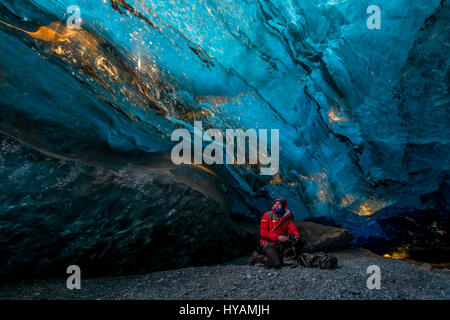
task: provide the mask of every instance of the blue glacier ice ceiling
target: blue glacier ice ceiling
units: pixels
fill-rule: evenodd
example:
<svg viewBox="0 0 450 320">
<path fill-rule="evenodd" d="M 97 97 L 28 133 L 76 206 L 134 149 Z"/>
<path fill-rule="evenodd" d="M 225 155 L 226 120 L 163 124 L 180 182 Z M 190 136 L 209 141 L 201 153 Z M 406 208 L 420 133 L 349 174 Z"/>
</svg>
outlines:
<svg viewBox="0 0 450 320">
<path fill-rule="evenodd" d="M 32 197 L 40 192 L 35 178 L 62 174 L 57 188 L 69 188 L 70 172 L 81 170 L 97 182 L 89 168 L 111 172 L 118 177 L 101 183 L 120 184 L 120 179 L 137 192 L 126 193 L 126 202 L 139 201 L 140 197 L 155 198 L 153 192 L 141 193 L 147 174 L 163 175 L 175 183 L 184 183 L 204 197 L 220 204 L 221 210 L 233 216 L 254 219 L 267 208 L 271 197 L 284 195 L 297 220 L 334 217 L 347 226 L 355 226 L 353 219 L 370 220 L 376 212 L 397 204 L 424 209 L 415 202 L 422 195 L 440 190 L 448 178 L 449 158 L 449 3 L 444 0 L 332 0 L 234 1 L 67 0 L 51 1 L 1 0 L 0 5 L 0 97 L 0 130 L 4 135 L 2 169 L 7 176 L 2 185 L 4 201 L 1 207 L 5 229 L 13 224 L 16 206 L 35 209 L 45 205 L 19 198 L 12 204 L 8 185 L 20 184 L 22 192 Z M 280 173 L 275 176 L 261 176 L 254 167 L 245 165 L 209 166 L 175 166 L 170 162 L 171 134 L 177 127 L 192 130 L 193 120 L 202 120 L 204 128 L 280 129 Z M 74 160 L 73 168 L 55 172 L 45 166 L 33 166 L 19 154 L 24 151 L 11 138 L 42 153 L 52 161 Z M 366 10 L 371 4 L 381 7 L 381 29 L 368 29 Z M 80 6 L 82 29 L 69 29 L 66 25 L 70 5 Z M 53 199 L 55 207 L 75 200 L 65 193 L 61 200 Z M 369 235 L 374 229 L 364 228 L 356 233 Z M 131 183 L 130 176 L 140 178 Z"/>
</svg>

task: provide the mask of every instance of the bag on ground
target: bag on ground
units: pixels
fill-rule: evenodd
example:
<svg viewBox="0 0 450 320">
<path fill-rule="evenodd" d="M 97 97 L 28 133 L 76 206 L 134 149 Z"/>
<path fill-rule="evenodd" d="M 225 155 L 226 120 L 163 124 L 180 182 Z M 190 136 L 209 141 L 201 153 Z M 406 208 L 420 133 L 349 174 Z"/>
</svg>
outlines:
<svg viewBox="0 0 450 320">
<path fill-rule="evenodd" d="M 318 252 L 320 253 L 303 253 L 298 256 L 297 261 L 298 259 L 298 264 L 305 267 L 314 267 L 322 269 L 335 269 L 337 266 L 337 258 L 334 256 L 330 254 L 326 254 L 322 252 Z"/>
</svg>

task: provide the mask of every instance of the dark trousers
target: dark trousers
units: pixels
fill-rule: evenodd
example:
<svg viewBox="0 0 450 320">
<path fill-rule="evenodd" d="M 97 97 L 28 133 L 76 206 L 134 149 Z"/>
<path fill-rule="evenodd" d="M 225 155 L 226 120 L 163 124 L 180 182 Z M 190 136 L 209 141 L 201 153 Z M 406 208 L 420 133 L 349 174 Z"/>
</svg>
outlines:
<svg viewBox="0 0 450 320">
<path fill-rule="evenodd" d="M 280 249 L 278 245 L 267 245 L 262 248 L 264 256 L 267 258 L 265 263 L 266 267 L 278 268 L 283 264 L 283 260 Z"/>
<path fill-rule="evenodd" d="M 266 267 L 269 267 L 278 268 L 284 264 L 283 259 L 283 255 L 282 250 L 287 248 L 286 245 L 282 245 L 279 243 L 275 244 L 277 245 L 266 245 L 262 247 L 263 254 L 267 258 L 265 263 Z M 296 260 L 298 256 L 302 251 L 303 246 L 301 242 L 302 241 L 297 241 L 294 245 L 295 249 L 294 254 L 295 252 L 295 258 Z M 291 244 L 287 246 L 292 246 L 292 244 Z"/>
</svg>

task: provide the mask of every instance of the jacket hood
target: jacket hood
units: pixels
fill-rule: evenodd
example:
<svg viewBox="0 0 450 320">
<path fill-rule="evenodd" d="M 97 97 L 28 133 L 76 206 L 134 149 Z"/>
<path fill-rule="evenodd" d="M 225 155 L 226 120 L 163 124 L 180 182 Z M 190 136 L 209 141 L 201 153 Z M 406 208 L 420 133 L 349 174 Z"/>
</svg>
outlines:
<svg viewBox="0 0 450 320">
<path fill-rule="evenodd" d="M 278 197 L 274 199 L 273 198 L 273 202 L 272 206 L 273 206 L 276 201 L 282 201 L 284 204 L 284 213 L 282 217 L 283 218 L 287 216 L 292 215 L 292 214 L 288 208 L 287 205 L 287 200 L 283 197 Z M 272 207 L 272 211 L 275 215 L 276 213 Z"/>
<path fill-rule="evenodd" d="M 280 201 L 283 203 L 284 203 L 284 208 L 287 209 L 287 200 L 283 197 L 278 197 L 274 199 L 273 200 L 273 204 L 274 206 L 275 202 Z"/>
</svg>

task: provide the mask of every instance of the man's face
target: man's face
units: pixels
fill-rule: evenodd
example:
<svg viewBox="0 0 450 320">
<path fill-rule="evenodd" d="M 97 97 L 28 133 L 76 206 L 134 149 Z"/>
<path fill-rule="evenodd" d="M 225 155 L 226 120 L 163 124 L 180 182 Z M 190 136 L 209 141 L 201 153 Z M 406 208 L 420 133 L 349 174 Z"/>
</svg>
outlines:
<svg viewBox="0 0 450 320">
<path fill-rule="evenodd" d="M 282 209 L 282 204 L 278 201 L 276 202 L 275 203 L 273 207 L 275 208 L 273 209 L 280 210 Z"/>
</svg>

